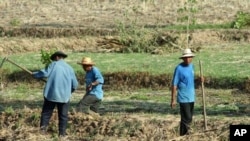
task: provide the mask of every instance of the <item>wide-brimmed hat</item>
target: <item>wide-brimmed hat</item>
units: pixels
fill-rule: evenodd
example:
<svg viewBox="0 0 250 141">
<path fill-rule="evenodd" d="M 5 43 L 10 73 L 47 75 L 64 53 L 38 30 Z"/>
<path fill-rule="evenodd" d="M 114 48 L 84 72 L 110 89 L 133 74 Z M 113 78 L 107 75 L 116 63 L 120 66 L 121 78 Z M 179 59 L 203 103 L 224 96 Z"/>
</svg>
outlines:
<svg viewBox="0 0 250 141">
<path fill-rule="evenodd" d="M 59 56 L 65 58 L 67 57 L 67 55 L 61 51 L 57 51 L 49 57 L 51 58 L 49 59 L 54 60 L 56 56 Z"/>
<path fill-rule="evenodd" d="M 92 65 L 96 64 L 92 61 L 90 57 L 83 57 L 81 62 L 78 62 L 78 64 L 83 65 Z"/>
<path fill-rule="evenodd" d="M 187 48 L 188 49 L 184 49 L 181 57 L 178 57 L 181 59 L 187 57 L 192 57 L 196 56 L 192 53 L 191 49 Z"/>
</svg>

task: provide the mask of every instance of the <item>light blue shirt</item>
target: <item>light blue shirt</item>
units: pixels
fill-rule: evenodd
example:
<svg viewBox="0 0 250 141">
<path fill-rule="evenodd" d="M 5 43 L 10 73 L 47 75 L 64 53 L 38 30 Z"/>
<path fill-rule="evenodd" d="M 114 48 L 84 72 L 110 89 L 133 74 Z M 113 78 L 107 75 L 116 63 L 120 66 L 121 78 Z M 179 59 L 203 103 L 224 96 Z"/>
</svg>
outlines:
<svg viewBox="0 0 250 141">
<path fill-rule="evenodd" d="M 101 73 L 97 67 L 93 66 L 91 70 L 86 72 L 85 78 L 86 90 L 87 88 L 92 82 L 97 81 L 99 82 L 99 84 L 94 86 L 93 85 L 91 91 L 87 92 L 87 94 L 92 94 L 96 96 L 97 98 L 101 100 L 102 98 L 103 100 L 103 92 L 102 88 L 104 81 L 104 79 Z"/>
<path fill-rule="evenodd" d="M 177 102 L 182 103 L 194 102 L 195 100 L 195 94 L 194 77 L 194 69 L 193 64 L 185 65 L 182 63 L 175 68 L 174 76 L 173 77 L 172 84 L 173 86 L 177 86 Z"/>
<path fill-rule="evenodd" d="M 34 72 L 33 75 L 35 78 L 39 78 L 48 77 L 47 82 L 43 93 L 45 98 L 49 101 L 64 103 L 65 103 L 69 102 L 72 92 L 77 89 L 78 85 L 78 81 L 77 81 L 75 73 L 72 67 L 66 63 L 62 58 L 61 60 L 55 61 L 52 62 L 48 67 L 37 72 Z"/>
</svg>

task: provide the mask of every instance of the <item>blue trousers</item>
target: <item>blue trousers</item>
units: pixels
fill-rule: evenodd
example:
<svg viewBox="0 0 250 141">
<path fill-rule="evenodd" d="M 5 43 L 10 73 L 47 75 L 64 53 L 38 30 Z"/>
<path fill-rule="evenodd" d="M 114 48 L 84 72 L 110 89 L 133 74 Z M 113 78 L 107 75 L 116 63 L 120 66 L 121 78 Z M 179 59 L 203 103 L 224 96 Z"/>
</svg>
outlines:
<svg viewBox="0 0 250 141">
<path fill-rule="evenodd" d="M 41 115 L 40 126 L 41 129 L 46 129 L 48 127 L 50 119 L 53 113 L 55 106 L 57 106 L 59 122 L 58 124 L 59 130 L 59 135 L 65 136 L 68 119 L 68 116 L 69 102 L 67 103 L 61 103 L 49 101 L 45 98 L 44 97 L 44 101 Z"/>
<path fill-rule="evenodd" d="M 190 125 L 192 121 L 193 114 L 194 108 L 194 102 L 190 102 L 192 103 L 181 103 L 179 104 L 180 106 L 181 121 L 180 124 L 180 135 L 182 136 L 188 134 L 188 130 L 190 129 Z"/>
</svg>

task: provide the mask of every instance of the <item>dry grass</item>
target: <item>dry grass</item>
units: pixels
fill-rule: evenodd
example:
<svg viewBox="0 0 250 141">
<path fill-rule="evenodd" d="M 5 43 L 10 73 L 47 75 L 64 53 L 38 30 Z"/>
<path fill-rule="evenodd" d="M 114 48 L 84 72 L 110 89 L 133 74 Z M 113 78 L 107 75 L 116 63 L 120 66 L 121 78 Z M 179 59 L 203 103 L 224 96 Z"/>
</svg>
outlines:
<svg viewBox="0 0 250 141">
<path fill-rule="evenodd" d="M 10 26 L 10 21 L 15 19 L 20 21 L 20 26 L 30 26 L 59 27 L 77 26 L 88 27 L 102 27 L 106 28 L 114 25 L 116 20 L 127 22 L 134 21 L 136 18 L 142 25 L 161 25 L 176 24 L 177 9 L 183 6 L 183 0 L 159 0 L 137 1 L 127 0 L 129 1 L 109 0 L 86 0 L 88 1 L 76 0 L 67 1 L 61 0 L 42 0 L 44 1 L 37 0 L 27 1 L 29 0 L 15 1 L 2 0 L 0 3 L 1 13 L 2 17 L 0 22 L 0 26 Z M 250 2 L 247 0 L 201 0 L 198 4 L 199 11 L 197 15 L 198 23 L 208 23 L 215 24 L 229 22 L 233 20 L 237 11 L 249 11 Z"/>
<path fill-rule="evenodd" d="M 184 0 L 162 0 L 134 1 L 130 0 L 126 1 L 110 0 L 89 0 L 85 1 L 79 0 L 73 0 L 69 1 L 63 0 L 55 0 L 51 1 L 47 0 L 34 0 L 30 1 L 26 0 L 18 1 L 1 0 L 0 5 L 1 12 L 2 17 L 0 21 L 0 30 L 4 37 L 0 38 L 1 43 L 0 48 L 0 54 L 11 54 L 21 52 L 36 52 L 43 48 L 50 48 L 63 50 L 101 52 L 110 52 L 110 48 L 115 45 L 110 43 L 103 45 L 97 43 L 106 41 L 102 35 L 109 36 L 113 31 L 109 30 L 117 26 L 117 22 L 121 22 L 125 25 L 137 24 L 144 25 L 151 27 L 159 27 L 167 25 L 173 25 L 178 24 L 177 19 L 178 15 L 177 10 L 183 6 Z M 249 12 L 250 1 L 246 0 L 219 0 L 202 0 L 197 4 L 198 10 L 196 19 L 198 24 L 215 24 L 228 23 L 233 21 L 237 12 L 242 11 Z M 239 41 L 250 41 L 249 37 L 249 33 L 242 33 L 232 32 L 228 33 L 221 31 L 198 31 L 193 34 L 193 40 L 191 44 L 196 48 L 205 44 L 219 44 L 230 41 L 231 39 Z M 171 32 L 166 33 L 174 37 L 178 36 L 178 41 L 177 45 L 183 47 L 185 42 L 186 35 Z M 80 37 L 83 35 L 91 35 L 91 37 Z M 16 38 L 9 38 L 10 34 Z M 4 36 L 5 34 L 9 36 Z"/>
<path fill-rule="evenodd" d="M 211 140 L 215 141 L 228 140 L 229 134 L 229 124 L 241 124 L 250 122 L 246 117 L 232 118 L 222 118 L 210 117 L 207 119 L 208 127 L 205 132 L 204 129 L 202 118 L 197 116 L 193 122 L 194 133 L 190 135 L 179 137 L 178 132 L 179 121 L 177 116 L 173 115 L 168 115 L 165 117 L 158 118 L 152 115 L 142 114 L 138 118 L 138 114 L 110 115 L 102 117 L 86 115 L 79 113 L 70 112 L 68 131 L 68 138 L 71 140 L 105 140 L 109 141 L 114 140 L 134 140 L 138 141 L 143 140 L 152 140 L 163 141 L 167 140 L 176 141 L 188 140 L 197 141 L 204 141 Z M 15 111 L 15 113 L 5 112 L 1 114 L 0 119 L 1 128 L 0 137 L 1 140 L 25 140 L 30 141 L 34 140 L 41 141 L 57 140 L 57 124 L 58 118 L 55 111 L 51 120 L 47 135 L 40 134 L 38 129 L 39 123 L 39 113 L 42 112 L 38 109 L 34 109 L 24 108 L 25 109 Z"/>
</svg>

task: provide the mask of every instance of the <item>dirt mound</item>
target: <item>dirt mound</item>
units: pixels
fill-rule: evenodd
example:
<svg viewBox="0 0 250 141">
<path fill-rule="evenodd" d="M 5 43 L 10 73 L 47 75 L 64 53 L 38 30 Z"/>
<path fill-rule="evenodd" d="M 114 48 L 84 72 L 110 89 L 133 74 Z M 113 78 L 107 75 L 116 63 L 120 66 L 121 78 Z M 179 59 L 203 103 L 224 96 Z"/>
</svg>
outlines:
<svg viewBox="0 0 250 141">
<path fill-rule="evenodd" d="M 228 140 L 229 134 L 229 124 L 239 124 L 240 121 L 231 119 L 225 120 L 214 120 L 208 121 L 208 130 L 203 132 L 203 122 L 200 120 L 195 120 L 193 124 L 194 124 L 194 129 L 193 133 L 187 136 L 179 137 L 178 129 L 179 123 L 175 116 L 170 116 L 169 114 L 167 118 L 152 118 L 140 116 L 135 116 L 127 114 L 122 115 L 113 117 L 111 113 L 105 116 L 100 117 L 100 116 L 87 115 L 80 113 L 76 113 L 72 111 L 69 116 L 69 123 L 67 132 L 69 140 L 107 140 L 105 139 L 111 140 L 115 139 L 128 140 L 173 140 L 177 141 L 184 140 Z M 57 123 L 58 118 L 55 111 L 51 120 L 48 130 L 48 134 L 44 135 L 40 134 L 39 130 L 40 110 L 27 108 L 17 111 L 13 111 L 9 110 L 1 113 L 0 120 L 0 129 L 1 127 L 0 138 L 2 140 L 38 140 L 38 141 L 47 139 L 56 138 L 58 126 Z"/>
<path fill-rule="evenodd" d="M 165 89 L 170 87 L 172 79 L 172 74 L 160 74 L 156 75 L 149 72 L 114 72 L 110 73 L 104 73 L 105 84 L 103 86 L 104 91 L 132 91 L 138 89 L 145 88 L 149 88 L 157 90 Z M 26 84 L 32 88 L 38 87 L 42 88 L 44 86 L 44 82 L 33 78 L 31 75 L 24 71 L 18 71 L 11 73 L 4 69 L 0 69 L 1 77 L 0 75 L 1 84 L 0 91 L 4 88 L 13 87 L 20 84 Z M 207 88 L 211 88 L 220 89 L 220 88 L 227 89 L 237 89 L 243 92 L 250 92 L 250 82 L 249 78 L 239 78 L 238 80 L 234 80 L 230 77 L 216 78 L 216 76 L 212 77 L 213 76 L 206 76 L 204 83 Z M 82 85 L 84 85 L 84 82 L 82 78 L 82 72 L 77 73 L 78 82 Z M 199 81 L 195 80 L 196 88 L 200 87 Z M 198 76 L 195 77 L 198 78 Z"/>
</svg>

